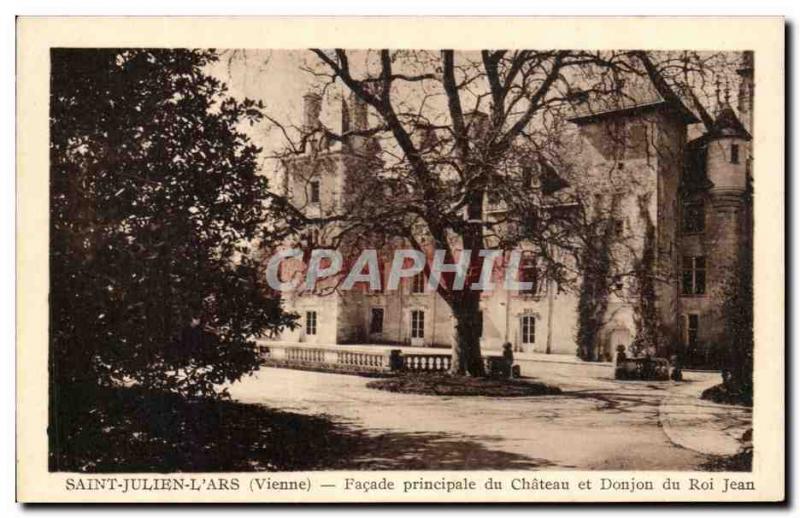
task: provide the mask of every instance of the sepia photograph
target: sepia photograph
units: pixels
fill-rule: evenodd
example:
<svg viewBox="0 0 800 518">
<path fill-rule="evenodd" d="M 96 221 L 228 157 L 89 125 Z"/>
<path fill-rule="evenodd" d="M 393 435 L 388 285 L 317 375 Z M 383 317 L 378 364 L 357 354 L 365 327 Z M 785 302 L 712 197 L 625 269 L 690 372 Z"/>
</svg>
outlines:
<svg viewBox="0 0 800 518">
<path fill-rule="evenodd" d="M 758 59 L 752 52 L 587 50 L 349 50 L 61 49 L 51 50 L 50 470 L 89 472 L 172 471 L 557 469 L 747 471 L 751 470 L 752 332 L 752 154 L 753 71 Z"/>
<path fill-rule="evenodd" d="M 781 276 L 782 221 L 761 217 L 765 202 L 782 211 L 779 158 L 763 140 L 782 118 L 762 115 L 776 77 L 775 55 L 758 44 L 657 45 L 640 37 L 635 45 L 510 44 L 488 37 L 478 45 L 424 44 L 413 39 L 355 46 L 335 32 L 306 39 L 320 46 L 219 38 L 220 46 L 142 37 L 142 46 L 120 37 L 89 45 L 53 34 L 34 56 L 41 70 L 36 89 L 20 93 L 22 104 L 37 99 L 41 123 L 20 132 L 22 150 L 35 133 L 42 155 L 35 205 L 19 205 L 41 225 L 36 298 L 35 332 L 18 334 L 21 427 L 43 424 L 20 437 L 42 451 L 22 461 L 23 481 L 36 471 L 68 500 L 202 498 L 206 500 L 347 501 L 726 500 L 756 500 L 782 491 L 783 472 L 774 455 L 782 449 L 783 345 L 774 304 L 782 295 L 779 276 L 762 282 L 764 271 Z M 323 26 L 294 18 L 286 33 Z M 17 263 L 30 274 L 34 263 Z"/>
</svg>

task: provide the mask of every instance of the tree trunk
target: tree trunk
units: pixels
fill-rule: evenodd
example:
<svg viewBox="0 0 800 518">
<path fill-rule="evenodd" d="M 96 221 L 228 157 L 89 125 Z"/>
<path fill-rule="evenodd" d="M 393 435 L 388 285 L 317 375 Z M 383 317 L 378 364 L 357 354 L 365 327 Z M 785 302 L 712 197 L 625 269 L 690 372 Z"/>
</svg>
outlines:
<svg viewBox="0 0 800 518">
<path fill-rule="evenodd" d="M 453 350 L 451 368 L 451 374 L 458 375 L 467 375 L 475 377 L 481 377 L 485 375 L 484 366 L 480 348 L 480 320 L 481 316 L 479 310 L 480 292 L 464 291 L 462 297 L 450 304 L 455 320 L 456 340 Z"/>
</svg>

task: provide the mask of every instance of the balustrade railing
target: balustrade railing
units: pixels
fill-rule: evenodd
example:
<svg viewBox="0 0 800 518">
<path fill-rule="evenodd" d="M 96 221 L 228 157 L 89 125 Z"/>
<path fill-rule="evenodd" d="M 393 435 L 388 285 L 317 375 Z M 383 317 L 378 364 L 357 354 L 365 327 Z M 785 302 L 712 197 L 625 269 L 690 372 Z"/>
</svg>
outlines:
<svg viewBox="0 0 800 518">
<path fill-rule="evenodd" d="M 448 372 L 451 367 L 451 354 L 442 352 L 430 353 L 411 352 L 406 353 L 398 349 L 378 349 L 373 351 L 360 349 L 350 350 L 345 346 L 303 346 L 288 344 L 262 342 L 259 346 L 260 355 L 266 360 L 283 366 L 312 367 L 316 368 L 325 367 L 335 370 L 373 372 L 397 372 L 401 371 L 423 373 Z"/>
<path fill-rule="evenodd" d="M 259 345 L 259 352 L 265 360 L 291 366 L 327 367 L 351 371 L 388 371 L 399 370 L 401 366 L 399 350 L 382 350 L 369 351 L 344 349 L 340 346 L 320 347 L 313 347 L 279 344 Z"/>
<path fill-rule="evenodd" d="M 403 370 L 414 372 L 444 372 L 449 370 L 451 365 L 451 356 L 448 354 L 428 354 L 413 353 L 402 355 L 403 365 Z"/>
<path fill-rule="evenodd" d="M 317 348 L 287 347 L 286 350 L 286 360 L 293 361 L 315 363 L 325 363 L 325 349 Z"/>
<path fill-rule="evenodd" d="M 369 370 L 387 370 L 389 365 L 387 354 L 383 352 L 342 351 L 337 351 L 337 356 L 336 363 L 340 365 L 355 367 L 362 367 Z"/>
</svg>

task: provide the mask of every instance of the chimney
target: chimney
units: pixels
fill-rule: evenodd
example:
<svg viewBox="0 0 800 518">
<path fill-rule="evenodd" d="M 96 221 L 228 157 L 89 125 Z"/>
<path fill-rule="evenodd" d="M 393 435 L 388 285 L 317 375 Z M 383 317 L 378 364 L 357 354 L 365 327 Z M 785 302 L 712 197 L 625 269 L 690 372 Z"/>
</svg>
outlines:
<svg viewBox="0 0 800 518">
<path fill-rule="evenodd" d="M 358 131 L 367 129 L 368 125 L 368 116 L 367 105 L 363 100 L 353 93 L 351 93 L 350 98 L 351 114 L 350 121 L 353 129 Z"/>
<path fill-rule="evenodd" d="M 322 97 L 318 94 L 310 92 L 303 96 L 304 122 L 304 128 L 310 130 L 317 129 L 320 125 L 320 117 L 322 102 Z"/>
</svg>

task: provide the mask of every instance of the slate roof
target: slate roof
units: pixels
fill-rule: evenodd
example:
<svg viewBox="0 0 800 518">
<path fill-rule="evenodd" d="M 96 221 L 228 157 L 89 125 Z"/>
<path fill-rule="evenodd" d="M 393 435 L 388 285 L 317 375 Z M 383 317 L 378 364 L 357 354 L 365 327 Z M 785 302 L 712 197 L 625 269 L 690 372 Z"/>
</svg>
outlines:
<svg viewBox="0 0 800 518">
<path fill-rule="evenodd" d="M 709 138 L 732 137 L 736 137 L 748 140 L 752 138 L 730 105 L 726 103 L 717 115 L 713 124 L 708 132 Z"/>
<path fill-rule="evenodd" d="M 620 88 L 615 93 L 578 92 L 574 94 L 575 115 L 569 118 L 570 121 L 579 125 L 589 123 L 606 117 L 641 113 L 658 110 L 668 110 L 680 117 L 686 124 L 692 124 L 700 121 L 696 113 L 687 107 L 687 101 L 680 95 L 662 78 L 658 78 L 654 81 L 645 73 L 631 74 L 623 80 Z"/>
</svg>

